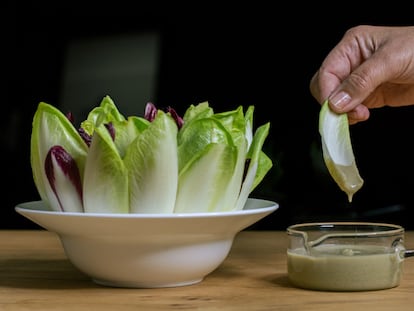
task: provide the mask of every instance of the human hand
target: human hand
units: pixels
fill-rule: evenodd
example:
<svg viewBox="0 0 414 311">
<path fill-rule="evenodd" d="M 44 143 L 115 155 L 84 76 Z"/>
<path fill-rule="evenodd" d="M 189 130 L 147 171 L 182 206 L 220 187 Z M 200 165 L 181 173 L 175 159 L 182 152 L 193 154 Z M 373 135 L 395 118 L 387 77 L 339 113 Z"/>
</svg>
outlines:
<svg viewBox="0 0 414 311">
<path fill-rule="evenodd" d="M 333 48 L 311 80 L 310 85 L 310 90 L 312 94 L 321 105 L 328 98 L 332 110 L 338 113 L 348 113 L 348 118 L 350 125 L 368 119 L 370 114 L 369 109 L 387 106 L 403 106 L 414 105 L 414 26 L 386 27 L 361 25 L 348 30 L 338 44 Z"/>
</svg>

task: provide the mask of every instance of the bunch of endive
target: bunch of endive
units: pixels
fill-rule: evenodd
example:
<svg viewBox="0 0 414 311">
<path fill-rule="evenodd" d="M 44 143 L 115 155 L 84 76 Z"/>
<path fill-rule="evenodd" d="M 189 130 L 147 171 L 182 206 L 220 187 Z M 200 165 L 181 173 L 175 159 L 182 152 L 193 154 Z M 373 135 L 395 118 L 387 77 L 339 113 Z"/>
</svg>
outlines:
<svg viewBox="0 0 414 311">
<path fill-rule="evenodd" d="M 269 131 L 269 123 L 262 125 L 253 133 L 253 105 L 244 113 L 242 106 L 233 111 L 215 113 L 207 102 L 191 105 L 181 118 L 172 107 L 164 110 L 158 109 L 151 103 L 147 104 L 144 117 L 135 116 L 123 117 L 110 97 L 106 96 L 99 105 L 90 111 L 86 119 L 76 128 L 70 114 L 66 115 L 56 108 L 44 102 L 39 104 L 34 116 L 31 140 L 31 163 L 35 184 L 41 198 L 50 209 L 56 211 L 96 213 L 174 213 L 230 211 L 243 209 L 249 194 L 262 180 L 272 166 L 272 160 L 261 150 Z"/>
</svg>

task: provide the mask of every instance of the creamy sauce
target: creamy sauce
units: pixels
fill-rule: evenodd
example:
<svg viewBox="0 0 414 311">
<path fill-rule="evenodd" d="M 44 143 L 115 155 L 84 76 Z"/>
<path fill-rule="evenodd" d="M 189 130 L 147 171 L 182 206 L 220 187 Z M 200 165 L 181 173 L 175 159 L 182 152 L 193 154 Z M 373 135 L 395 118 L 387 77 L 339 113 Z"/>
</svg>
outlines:
<svg viewBox="0 0 414 311">
<path fill-rule="evenodd" d="M 288 250 L 287 254 L 288 262 L 288 276 L 293 285 L 304 288 L 319 290 L 340 291 L 351 291 L 374 290 L 390 288 L 398 286 L 401 278 L 403 267 L 403 260 L 398 253 L 390 249 L 388 253 L 383 247 L 368 245 L 363 246 L 347 245 L 322 245 L 312 249 L 312 255 L 304 254 L 304 250 Z"/>
<path fill-rule="evenodd" d="M 333 163 L 331 159 L 325 159 L 328 170 L 335 181 L 342 191 L 343 191 L 347 194 L 349 202 L 352 202 L 353 196 L 357 191 L 361 189 L 364 183 L 363 179 L 361 178 L 357 167 L 355 161 L 349 166 L 344 166 L 337 164 Z"/>
</svg>

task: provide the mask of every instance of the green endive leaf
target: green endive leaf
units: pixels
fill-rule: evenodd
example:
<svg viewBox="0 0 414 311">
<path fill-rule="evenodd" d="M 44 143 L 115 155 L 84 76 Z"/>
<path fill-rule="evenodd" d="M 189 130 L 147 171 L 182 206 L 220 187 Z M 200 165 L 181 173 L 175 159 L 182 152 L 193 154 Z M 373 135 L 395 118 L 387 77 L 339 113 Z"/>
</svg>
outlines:
<svg viewBox="0 0 414 311">
<path fill-rule="evenodd" d="M 94 129 L 98 127 L 103 124 L 125 121 L 125 117 L 121 114 L 111 98 L 109 96 L 105 96 L 102 100 L 99 106 L 94 108 L 90 111 L 86 120 L 81 123 L 81 127 L 90 135 L 93 135 Z"/>
<path fill-rule="evenodd" d="M 270 123 L 266 123 L 258 128 L 255 133 L 251 144 L 248 153 L 247 157 L 250 161 L 245 179 L 244 179 L 238 202 L 237 203 L 236 209 L 242 209 L 244 206 L 248 196 L 262 180 L 267 173 L 272 167 L 272 162 L 270 159 L 262 150 L 263 145 L 265 140 L 268 135 L 270 127 Z"/>
<path fill-rule="evenodd" d="M 125 156 L 126 150 L 131 143 L 139 135 L 149 126 L 150 122 L 144 118 L 132 116 L 126 120 L 118 121 L 115 120 L 111 122 L 115 130 L 115 137 L 114 142 L 117 149 L 119 153 L 122 158 Z"/>
<path fill-rule="evenodd" d="M 115 130 L 115 145 L 119 152 L 121 157 L 124 157 L 127 147 L 142 131 L 148 127 L 149 121 L 141 117 L 131 116 L 126 119 L 119 111 L 113 101 L 109 96 L 105 96 L 102 100 L 99 106 L 91 110 L 86 120 L 81 123 L 81 127 L 90 135 L 93 135 L 94 129 L 104 124 L 112 124 Z"/>
<path fill-rule="evenodd" d="M 184 127 L 188 125 L 192 120 L 204 118 L 211 117 L 214 113 L 213 109 L 208 105 L 210 104 L 206 101 L 195 105 L 190 105 L 187 109 L 183 117 L 184 123 Z"/>
<path fill-rule="evenodd" d="M 230 133 L 234 131 L 239 131 L 244 133 L 245 129 L 245 118 L 243 112 L 243 108 L 244 107 L 240 106 L 236 109 L 231 111 L 222 112 L 220 113 L 216 113 L 212 116 L 216 119 L 220 121 L 220 122 Z"/>
<path fill-rule="evenodd" d="M 177 126 L 171 115 L 160 110 L 158 110 L 156 117 L 141 134 L 137 136 L 127 149 L 124 161 L 129 174 L 130 202 L 130 212 L 135 213 L 173 213 L 177 191 L 178 175 Z"/>
<path fill-rule="evenodd" d="M 220 122 L 224 126 L 231 136 L 234 144 L 238 146 L 241 145 L 245 145 L 247 137 L 246 136 L 246 121 L 245 117 L 243 113 L 243 107 L 239 106 L 237 109 L 230 111 L 218 113 L 215 113 L 212 117 Z M 248 150 L 246 149 L 242 151 L 245 153 Z"/>
<path fill-rule="evenodd" d="M 46 103 L 40 102 L 33 118 L 31 138 L 31 148 L 30 159 L 34 181 L 41 198 L 47 205 L 54 200 L 48 200 L 48 196 L 53 192 L 50 186 L 45 173 L 45 163 L 46 155 L 53 146 L 58 145 L 63 147 L 71 156 L 76 163 L 79 169 L 79 173 L 82 179 L 84 169 L 85 161 L 88 151 L 88 147 L 79 134 L 77 130 L 63 113 L 56 108 Z M 68 210 L 73 210 L 77 211 L 83 208 L 78 206 L 68 207 Z M 54 210 L 60 210 L 60 206 L 49 206 Z"/>
<path fill-rule="evenodd" d="M 232 209 L 242 209 L 245 202 L 241 203 L 242 199 L 246 201 L 247 197 L 244 199 L 242 189 L 242 184 L 245 179 L 246 159 L 247 161 L 249 147 L 252 141 L 252 118 L 253 106 L 250 106 L 245 115 L 243 112 L 243 107 L 239 106 L 237 109 L 230 111 L 214 114 L 214 118 L 220 121 L 228 131 L 232 138 L 232 142 L 237 148 L 237 161 L 234 169 L 233 176 L 229 184 L 227 195 L 231 197 L 229 198 L 227 208 Z M 233 193 L 238 193 L 237 197 L 234 197 Z"/>
<path fill-rule="evenodd" d="M 337 114 L 331 110 L 328 104 L 328 101 L 325 101 L 321 108 L 319 116 L 319 131 L 321 136 L 323 155 L 324 160 L 328 170 L 334 180 L 340 188 L 343 191 L 347 194 L 349 202 L 352 202 L 353 195 L 363 186 L 363 180 L 360 176 L 358 168 L 357 168 L 350 138 L 349 126 L 347 114 Z"/>
<path fill-rule="evenodd" d="M 245 117 L 244 115 L 245 121 L 245 136 L 247 140 L 248 144 L 248 147 L 249 149 L 253 139 L 253 120 L 254 106 L 249 106 L 245 113 Z"/>
<path fill-rule="evenodd" d="M 206 145 L 202 152 L 198 153 L 185 168 L 180 171 L 177 197 L 174 212 L 178 213 L 199 212 L 215 212 L 232 210 L 234 207 L 234 203 L 237 199 L 238 195 L 238 191 L 229 191 L 234 170 L 237 159 L 237 148 L 225 144 L 213 143 Z"/>
<path fill-rule="evenodd" d="M 112 139 L 110 134 L 104 124 L 99 125 L 101 126 L 95 128 L 91 144 L 86 161 L 85 168 L 85 174 L 83 186 L 83 192 L 84 208 L 85 212 L 118 213 L 129 213 L 129 197 L 128 174 L 127 170 Z"/>
<path fill-rule="evenodd" d="M 217 120 L 213 118 L 205 118 L 201 119 L 194 119 L 181 129 L 178 135 L 178 151 L 179 169 L 180 171 L 191 163 L 193 158 L 199 157 L 200 153 L 204 152 L 206 146 L 212 143 L 221 143 L 226 145 L 228 144 L 233 145 L 232 137 L 223 125 Z"/>
<path fill-rule="evenodd" d="M 180 130 L 178 138 L 179 182 L 175 212 L 187 212 L 229 210 L 234 208 L 240 190 L 243 173 L 246 149 L 246 145 L 241 143 L 244 141 L 240 139 L 240 146 L 235 146 L 232 135 L 218 118 L 208 114 L 209 117 L 201 118 L 195 117 L 188 122 L 187 125 Z"/>
<path fill-rule="evenodd" d="M 258 184 L 262 181 L 265 175 L 266 175 L 273 165 L 271 160 L 262 150 L 265 141 L 269 133 L 270 127 L 270 123 L 266 123 L 258 128 L 255 133 L 253 137 L 252 143 L 250 146 L 247 158 L 251 159 L 250 160 L 250 164 L 254 162 L 258 162 L 258 169 L 256 172 L 254 180 L 252 185 L 250 191 L 254 190 Z"/>
</svg>

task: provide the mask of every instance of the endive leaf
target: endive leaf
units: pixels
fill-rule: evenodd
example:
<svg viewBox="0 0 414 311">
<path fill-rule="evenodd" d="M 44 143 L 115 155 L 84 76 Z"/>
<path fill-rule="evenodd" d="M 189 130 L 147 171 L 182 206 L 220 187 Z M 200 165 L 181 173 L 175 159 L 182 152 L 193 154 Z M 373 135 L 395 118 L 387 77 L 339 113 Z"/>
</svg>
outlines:
<svg viewBox="0 0 414 311">
<path fill-rule="evenodd" d="M 79 170 L 79 176 L 83 177 L 85 159 L 88 151 L 88 147 L 79 134 L 77 130 L 63 113 L 56 108 L 46 103 L 40 102 L 33 118 L 31 138 L 31 146 L 30 159 L 34 181 L 41 199 L 53 210 L 60 210 L 60 206 L 51 204 L 52 200 L 48 201 L 48 196 L 53 192 L 45 173 L 45 159 L 50 149 L 54 146 L 62 146 L 73 159 L 76 163 Z M 76 211 L 81 210 L 82 206 L 72 206 L 67 209 Z"/>
<path fill-rule="evenodd" d="M 114 142 L 117 149 L 122 159 L 125 156 L 126 150 L 133 140 L 145 130 L 149 126 L 150 122 L 144 118 L 132 116 L 126 120 L 120 121 L 113 120 L 112 123 L 115 130 L 115 135 Z"/>
<path fill-rule="evenodd" d="M 253 110 L 253 106 L 249 107 L 245 116 L 241 105 L 237 109 L 230 111 L 214 114 L 213 118 L 214 118 L 220 121 L 228 131 L 232 139 L 232 143 L 237 147 L 237 161 L 235 165 L 232 178 L 228 185 L 227 194 L 228 200 L 224 201 L 229 203 L 227 205 L 227 210 L 234 210 L 241 209 L 245 206 L 239 202 L 242 200 L 239 195 L 243 195 L 242 188 L 242 183 L 246 180 L 245 171 L 247 166 L 246 163 L 248 156 L 249 147 L 252 141 L 252 117 L 251 113 Z M 238 194 L 235 197 L 234 194 Z"/>
<path fill-rule="evenodd" d="M 206 146 L 212 143 L 217 143 L 233 145 L 232 137 L 223 125 L 217 120 L 213 118 L 205 118 L 199 119 L 197 118 L 185 125 L 178 133 L 178 151 L 179 169 L 180 171 L 187 165 L 192 162 L 192 158 L 199 157 L 200 153 L 204 152 Z"/>
<path fill-rule="evenodd" d="M 237 148 L 228 145 L 216 143 L 211 143 L 206 145 L 202 152 L 199 152 L 184 169 L 180 171 L 177 197 L 174 212 L 178 213 L 201 212 L 215 212 L 232 210 L 234 207 L 234 202 L 238 196 L 238 191 L 232 191 L 228 192 L 229 185 L 234 172 L 235 164 L 237 160 Z M 229 195 L 233 195 L 233 200 Z"/>
<path fill-rule="evenodd" d="M 246 140 L 247 138 L 247 148 L 243 152 L 246 153 L 249 143 L 248 138 L 246 135 L 246 121 L 245 117 L 243 113 L 243 107 L 239 106 L 237 109 L 230 111 L 218 113 L 215 113 L 212 117 L 220 122 L 226 129 L 231 136 L 233 143 L 237 146 L 241 145 L 245 146 Z"/>
<path fill-rule="evenodd" d="M 130 213 L 173 213 L 177 191 L 178 175 L 177 142 L 177 134 L 178 128 L 173 118 L 168 114 L 158 109 L 156 117 L 141 134 L 137 136 L 127 149 L 124 161 L 129 174 L 130 202 Z"/>
<path fill-rule="evenodd" d="M 246 151 L 246 142 L 243 132 L 235 130 L 231 133 L 220 119 L 225 119 L 214 116 L 192 119 L 181 130 L 178 135 L 179 181 L 179 186 L 175 211 L 186 212 L 200 211 L 204 209 L 208 211 L 231 210 L 235 208 L 242 181 Z M 237 147 L 234 141 L 238 142 Z"/>
<path fill-rule="evenodd" d="M 352 202 L 353 195 L 362 187 L 364 181 L 360 176 L 356 163 L 352 147 L 347 114 L 337 114 L 331 110 L 328 104 L 328 101 L 325 101 L 321 108 L 319 116 L 319 131 L 321 136 L 323 157 L 328 170 L 334 180 L 340 188 L 343 191 L 347 194 L 349 202 Z"/>
<path fill-rule="evenodd" d="M 269 133 L 270 123 L 266 123 L 258 128 L 255 133 L 252 140 L 252 144 L 250 146 L 247 157 L 250 162 L 247 171 L 246 176 L 243 182 L 242 187 L 238 201 L 236 209 L 241 210 L 244 206 L 246 201 L 249 195 L 262 180 L 267 173 L 272 167 L 272 161 L 262 150 L 263 145 L 265 140 Z"/>
<path fill-rule="evenodd" d="M 83 192 L 84 208 L 85 212 L 118 213 L 129 213 L 129 198 L 128 173 L 109 132 L 103 123 L 99 127 L 95 128 L 92 141 L 86 161 L 85 170 L 85 174 L 83 186 Z"/>
<path fill-rule="evenodd" d="M 249 106 L 245 114 L 245 136 L 247 140 L 248 144 L 248 146 L 247 146 L 249 149 L 253 139 L 253 120 L 254 106 Z"/>
<path fill-rule="evenodd" d="M 244 133 L 245 129 L 245 118 L 243 112 L 243 108 L 244 107 L 240 106 L 236 109 L 231 111 L 216 113 L 212 116 L 216 119 L 220 121 L 220 122 L 230 133 L 234 131 L 239 131 Z"/>
<path fill-rule="evenodd" d="M 183 117 L 184 123 L 184 127 L 186 126 L 193 120 L 204 118 L 211 117 L 214 113 L 213 109 L 208 105 L 210 104 L 206 101 L 195 105 L 190 105 L 185 112 L 184 116 Z"/>
<path fill-rule="evenodd" d="M 124 157 L 126 149 L 128 146 L 135 138 L 140 133 L 149 125 L 149 121 L 141 117 L 131 116 L 126 119 L 119 111 L 112 99 L 108 96 L 105 96 L 98 107 L 96 107 L 90 111 L 86 120 L 81 123 L 81 127 L 90 135 L 93 135 L 94 129 L 104 124 L 112 124 L 115 130 L 115 137 L 114 141 L 121 157 Z"/>
<path fill-rule="evenodd" d="M 250 146 L 247 158 L 250 159 L 250 164 L 254 162 L 258 162 L 258 168 L 255 174 L 254 180 L 252 185 L 250 189 L 250 192 L 254 190 L 271 168 L 272 168 L 273 164 L 271 160 L 262 150 L 265 141 L 269 133 L 270 127 L 270 123 L 266 123 L 258 128 L 255 133 L 253 137 L 252 143 Z"/>
<path fill-rule="evenodd" d="M 121 114 L 111 98 L 109 96 L 105 96 L 102 100 L 99 106 L 94 108 L 90 111 L 86 120 L 81 123 L 81 127 L 90 135 L 93 135 L 94 129 L 98 127 L 102 124 L 107 124 L 111 122 L 118 121 L 118 122 L 125 121 L 125 117 Z"/>
</svg>

